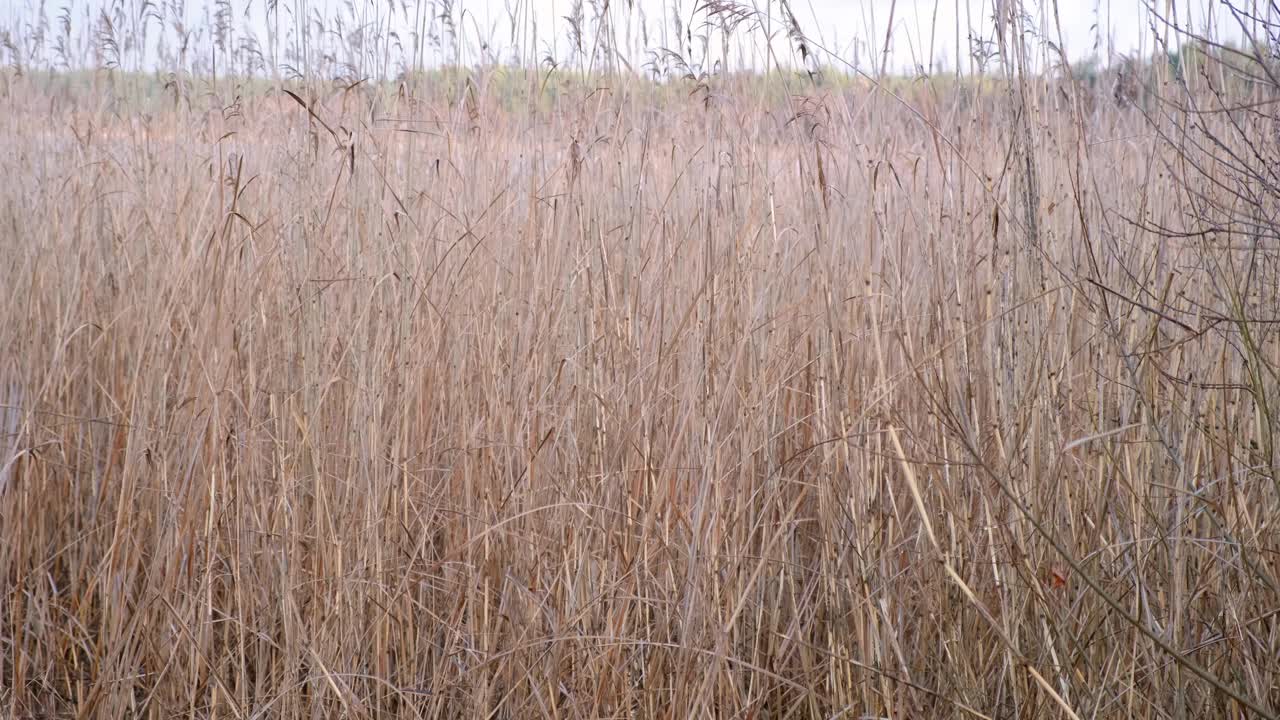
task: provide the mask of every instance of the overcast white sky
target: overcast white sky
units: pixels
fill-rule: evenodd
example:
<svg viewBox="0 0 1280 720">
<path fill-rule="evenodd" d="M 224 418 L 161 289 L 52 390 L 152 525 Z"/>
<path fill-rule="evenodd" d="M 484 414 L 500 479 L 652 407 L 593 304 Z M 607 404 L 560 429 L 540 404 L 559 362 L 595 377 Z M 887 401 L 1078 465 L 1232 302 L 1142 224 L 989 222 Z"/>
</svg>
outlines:
<svg viewBox="0 0 1280 720">
<path fill-rule="evenodd" d="M 944 71 L 956 68 L 971 69 L 973 40 L 994 40 L 991 18 L 997 4 L 1014 0 L 791 0 L 791 7 L 803 32 L 835 57 L 818 50 L 819 61 L 831 65 L 853 64 L 870 71 L 885 62 L 891 70 Z M 462 42 L 462 61 L 475 61 L 482 40 L 500 60 L 512 59 L 518 46 L 521 58 L 539 60 L 549 55 L 561 63 L 570 58 L 569 23 L 564 18 L 573 12 L 574 0 L 279 0 L 281 35 L 288 35 L 292 12 L 328 19 L 343 16 L 345 31 L 365 23 L 375 34 L 389 27 L 397 31 L 406 54 L 411 54 L 413 18 L 437 16 L 450 5 Z M 1202 29 L 1216 7 L 1218 24 L 1225 16 L 1217 0 L 1021 0 L 1031 20 L 1033 51 L 1060 39 L 1071 59 L 1151 52 L 1155 49 L 1147 3 L 1166 16 Z M 695 56 L 707 70 L 723 55 L 718 32 L 707 33 L 707 0 L 607 0 L 619 46 L 634 65 L 643 65 L 649 57 L 644 50 L 661 47 L 679 49 L 674 18 L 694 36 Z M 730 66 L 762 66 L 768 53 L 764 30 L 743 24 L 730 41 Z M 229 3 L 240 36 L 253 33 L 267 52 L 268 0 L 221 0 Z M 790 63 L 793 47 L 780 27 L 783 14 L 779 0 L 713 0 L 755 8 L 758 17 L 773 18 L 772 55 Z M 189 27 L 205 27 L 220 0 L 155 0 L 168 14 L 183 5 Z M 145 0 L 69 0 L 77 15 L 118 4 L 135 13 Z M 0 0 L 13 15 L 29 15 L 41 0 Z M 425 64 L 456 58 L 452 50 L 430 49 L 422 53 Z M 46 12 L 56 17 L 64 1 L 46 0 Z M 699 33 L 709 34 L 708 53 L 697 51 Z M 590 29 L 593 12 L 591 0 L 583 0 L 583 11 Z M 21 22 L 10 21 L 9 28 L 21 27 Z M 589 48 L 593 39 L 588 31 L 585 41 Z"/>
<path fill-rule="evenodd" d="M 952 68 L 958 55 L 969 55 L 969 34 L 991 40 L 995 0 L 791 0 L 791 8 L 804 32 L 848 61 L 861 54 L 864 63 L 871 56 L 881 60 L 889 27 L 890 64 L 905 69 L 943 59 Z M 1079 58 L 1093 53 L 1095 41 L 1100 39 L 1099 51 L 1106 54 L 1109 35 L 1116 53 L 1138 51 L 1149 34 L 1149 21 L 1140 0 L 1059 0 L 1058 14 L 1069 53 Z M 674 3 L 669 0 L 635 0 L 653 26 L 670 17 L 672 4 L 679 6 L 686 26 L 696 3 L 690 0 Z M 1057 29 L 1052 24 L 1052 0 L 1030 0 L 1024 5 L 1056 42 Z M 539 18 L 558 18 L 566 14 L 573 0 L 530 0 Z M 463 0 L 489 17 L 503 16 L 504 0 Z M 780 21 L 782 14 L 778 3 L 761 0 L 743 0 Z M 757 47 L 763 49 L 762 36 L 756 39 Z M 615 5 L 624 5 L 626 0 L 614 0 Z M 1201 6 L 1207 0 L 1191 0 Z M 957 35 L 961 51 L 957 54 Z"/>
<path fill-rule="evenodd" d="M 804 33 L 846 62 L 856 62 L 863 68 L 881 63 L 888 34 L 888 65 L 897 70 L 955 68 L 958 57 L 966 70 L 971 53 L 971 37 L 993 40 L 992 18 L 997 4 L 1011 0 L 790 0 L 790 5 Z M 1021 0 L 1041 38 L 1059 43 L 1059 33 L 1069 56 L 1076 60 L 1096 53 L 1103 58 L 1117 54 L 1150 53 L 1154 48 L 1148 4 L 1166 17 L 1201 28 L 1209 21 L 1211 10 L 1224 17 L 1218 0 Z M 571 14 L 574 0 L 453 0 L 457 17 L 469 14 L 473 20 L 463 22 L 464 34 L 488 36 L 495 47 L 509 46 L 512 16 L 526 38 L 516 42 L 527 48 L 532 19 L 537 21 L 539 56 L 550 53 L 562 61 L 568 51 L 566 15 Z M 695 37 L 706 22 L 706 0 L 610 0 L 614 25 L 619 36 L 633 38 L 632 59 L 644 60 L 640 45 L 639 18 L 644 17 L 650 46 L 675 47 L 673 16 L 679 16 L 685 29 L 692 25 Z M 765 33 L 738 31 L 730 51 L 734 64 L 764 62 Z M 779 22 L 783 13 L 778 0 L 733 0 Z M 780 31 L 774 43 L 775 53 L 791 48 Z M 713 34 L 711 60 L 719 56 L 718 40 Z M 310 0 L 338 6 L 343 0 Z M 584 13 L 591 17 L 591 2 L 585 1 Z"/>
<path fill-rule="evenodd" d="M 1001 0 L 791 0 L 791 7 L 804 32 L 847 61 L 855 57 L 882 59 L 888 34 L 889 64 L 898 68 L 928 67 L 931 59 L 954 69 L 957 57 L 969 58 L 972 37 L 988 40 L 994 39 L 992 19 Z M 1145 53 L 1153 50 L 1152 19 L 1147 4 L 1165 17 L 1203 28 L 1213 10 L 1219 22 L 1224 14 L 1216 0 L 1023 0 L 1022 4 L 1042 38 L 1064 45 L 1072 59 L 1098 55 Z M 569 0 L 531 0 L 541 15 L 563 15 Z M 667 3 L 662 0 L 636 0 L 652 21 Z M 761 0 L 738 0 L 768 11 L 771 16 L 780 17 L 779 5 Z M 502 0 L 469 0 L 490 10 Z M 686 0 L 683 5 L 686 18 L 694 2 Z"/>
</svg>

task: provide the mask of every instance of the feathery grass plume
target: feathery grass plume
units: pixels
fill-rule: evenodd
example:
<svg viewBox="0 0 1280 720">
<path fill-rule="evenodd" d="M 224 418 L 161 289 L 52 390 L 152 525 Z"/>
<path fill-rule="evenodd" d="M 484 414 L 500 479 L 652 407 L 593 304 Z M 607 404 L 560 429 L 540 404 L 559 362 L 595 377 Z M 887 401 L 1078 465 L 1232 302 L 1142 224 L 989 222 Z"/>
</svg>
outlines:
<svg viewBox="0 0 1280 720">
<path fill-rule="evenodd" d="M 121 58 L 121 48 L 117 36 L 116 25 L 111 16 L 106 9 L 101 9 L 98 15 L 96 32 L 98 65 L 106 69 L 111 70 L 120 68 Z"/>
</svg>

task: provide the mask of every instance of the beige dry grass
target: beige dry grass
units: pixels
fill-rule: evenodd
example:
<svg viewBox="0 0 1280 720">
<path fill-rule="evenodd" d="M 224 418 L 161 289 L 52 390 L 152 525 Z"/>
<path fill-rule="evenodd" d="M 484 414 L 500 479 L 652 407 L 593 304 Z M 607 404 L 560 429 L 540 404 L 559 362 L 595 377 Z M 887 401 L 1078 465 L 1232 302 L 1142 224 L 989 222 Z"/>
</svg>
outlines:
<svg viewBox="0 0 1280 720">
<path fill-rule="evenodd" d="M 56 93 L 34 78 L 11 78 L 1 123 L 0 190 L 0 391 L 5 403 L 0 481 L 0 712 L 12 717 L 753 717 L 1245 717 L 1280 706 L 1280 534 L 1272 428 L 1279 351 L 1273 321 L 1233 324 L 1218 317 L 1277 318 L 1275 255 L 1253 259 L 1201 238 L 1161 238 L 1131 220 L 1181 227 L 1193 198 L 1172 154 L 1137 108 L 1075 101 L 1066 89 L 1031 88 L 1026 125 L 1039 192 L 1030 238 L 1011 96 L 924 85 L 902 97 L 860 88 L 771 104 L 741 85 L 698 95 L 576 88 L 537 112 L 506 108 L 480 91 L 462 103 L 412 100 L 376 90 L 318 97 L 314 118 L 281 92 L 230 107 L 226 88 L 140 113 L 96 90 Z"/>
</svg>

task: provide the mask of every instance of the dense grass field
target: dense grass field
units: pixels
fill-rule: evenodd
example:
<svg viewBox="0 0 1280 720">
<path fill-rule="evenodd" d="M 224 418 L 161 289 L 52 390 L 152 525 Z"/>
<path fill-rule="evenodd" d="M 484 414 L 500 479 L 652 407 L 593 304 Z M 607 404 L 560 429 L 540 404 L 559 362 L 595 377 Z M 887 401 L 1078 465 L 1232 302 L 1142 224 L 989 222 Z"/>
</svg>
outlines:
<svg viewBox="0 0 1280 720">
<path fill-rule="evenodd" d="M 740 77 L 659 84 L 626 75 L 564 77 L 475 69 L 444 83 L 151 81 L 121 72 L 5 74 L 0 119 L 0 642 L 0 715 L 17 718 L 1043 718 L 1273 717 L 1280 707 L 1280 502 L 1276 455 L 1280 334 L 1274 85 L 1236 83 L 1212 66 L 1182 79 L 1155 72 L 1144 94 L 1063 77 L 828 82 Z"/>
</svg>

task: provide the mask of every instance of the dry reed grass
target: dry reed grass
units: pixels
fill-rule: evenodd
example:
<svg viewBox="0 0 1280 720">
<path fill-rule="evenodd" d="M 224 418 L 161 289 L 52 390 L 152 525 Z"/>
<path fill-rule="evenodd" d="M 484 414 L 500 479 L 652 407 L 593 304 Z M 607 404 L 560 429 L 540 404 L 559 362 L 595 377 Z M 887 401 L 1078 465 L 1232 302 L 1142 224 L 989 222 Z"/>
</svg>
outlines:
<svg viewBox="0 0 1280 720">
<path fill-rule="evenodd" d="M 1232 326 L 1234 297 L 1256 318 L 1277 318 L 1275 258 L 1255 261 L 1249 293 L 1224 293 L 1241 253 L 1201 238 L 1163 239 L 1141 223 L 1182 224 L 1188 183 L 1140 111 L 1032 88 L 1025 128 L 1011 124 L 1010 97 L 923 88 L 905 97 L 858 89 L 767 105 L 739 87 L 689 96 L 584 88 L 537 113 L 504 109 L 478 85 L 460 103 L 418 102 L 378 90 L 231 101 L 225 90 L 140 114 L 91 89 L 61 94 L 22 76 L 10 79 L 0 160 L 3 233 L 0 449 L 0 706 L 9 717 L 1145 717 L 1247 717 L 1280 706 L 1279 498 L 1269 422 L 1279 359 L 1274 321 Z M 1024 129 L 1039 185 L 1031 236 L 1014 161 Z"/>
</svg>

